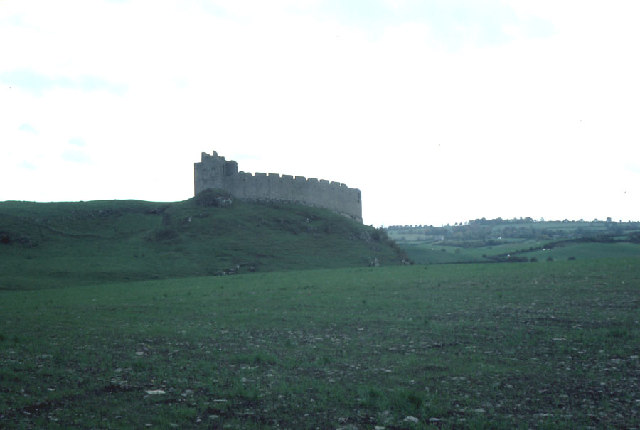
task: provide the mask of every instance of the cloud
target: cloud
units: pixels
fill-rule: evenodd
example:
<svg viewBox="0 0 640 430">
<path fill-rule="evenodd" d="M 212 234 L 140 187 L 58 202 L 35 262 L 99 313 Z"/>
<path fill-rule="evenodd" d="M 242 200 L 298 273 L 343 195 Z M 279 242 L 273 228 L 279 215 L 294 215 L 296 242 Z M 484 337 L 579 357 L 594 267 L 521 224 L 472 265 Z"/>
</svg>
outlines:
<svg viewBox="0 0 640 430">
<path fill-rule="evenodd" d="M 81 138 L 76 137 L 69 139 L 69 144 L 78 147 L 82 147 L 86 146 L 86 142 Z"/>
<path fill-rule="evenodd" d="M 84 151 L 69 149 L 62 153 L 62 159 L 69 162 L 75 163 L 79 163 L 83 164 L 91 161 L 88 155 Z"/>
<path fill-rule="evenodd" d="M 32 126 L 29 124 L 24 123 L 26 124 L 21 124 L 18 129 L 19 131 L 29 133 L 36 134 L 38 133 L 36 129 Z"/>
<path fill-rule="evenodd" d="M 625 165 L 625 169 L 630 172 L 636 175 L 640 175 L 640 164 L 630 163 L 626 163 Z"/>
<path fill-rule="evenodd" d="M 348 26 L 357 26 L 367 30 L 377 37 L 386 29 L 411 23 L 425 25 L 428 29 L 431 38 L 431 42 L 447 50 L 455 51 L 465 48 L 505 44 L 521 38 L 540 37 L 549 37 L 553 32 L 553 25 L 547 20 L 532 15 L 522 16 L 517 15 L 513 8 L 501 1 L 493 0 L 461 0 L 455 1 L 435 0 L 429 1 L 407 0 L 359 0 L 347 2 L 333 0 L 320 2 L 317 7 L 326 17 L 331 17 Z"/>
<path fill-rule="evenodd" d="M 35 165 L 27 161 L 22 161 L 20 164 L 20 168 L 30 170 L 36 170 L 37 168 Z"/>
<path fill-rule="evenodd" d="M 71 89 L 85 92 L 104 91 L 122 95 L 127 87 L 121 84 L 115 84 L 96 76 L 81 76 L 77 77 L 57 76 L 49 76 L 30 70 L 24 69 L 22 70 L 11 70 L 0 73 L 0 82 L 13 88 L 17 88 L 34 94 L 40 96 L 46 91 L 57 89 Z"/>
<path fill-rule="evenodd" d="M 605 8 L 593 1 L 576 3 L 504 1 L 432 1 L 402 0 L 342 2 L 333 0 L 215 1 L 73 1 L 29 3 L 7 0 L 0 18 L 0 40 L 21 42 L 0 45 L 0 136 L 4 159 L 1 182 L 20 177 L 13 189 L 2 188 L 0 197 L 52 199 L 132 198 L 178 200 L 192 195 L 192 166 L 201 152 L 214 150 L 238 162 L 245 171 L 270 171 L 336 180 L 362 189 L 366 223 L 431 223 L 461 221 L 470 217 L 554 216 L 545 211 L 563 212 L 569 201 L 584 218 L 607 198 L 607 191 L 628 183 L 632 171 L 621 169 L 621 159 L 640 158 L 636 121 L 640 114 L 640 69 L 634 55 L 640 31 L 633 21 L 634 3 L 615 1 Z M 24 175 L 25 162 L 35 168 Z M 570 187 L 572 199 L 562 195 Z M 74 179 L 82 172 L 83 184 Z"/>
<path fill-rule="evenodd" d="M 68 140 L 68 147 L 62 152 L 61 157 L 64 161 L 80 164 L 86 164 L 92 162 L 91 158 L 85 149 L 87 143 L 81 138 L 75 137 Z"/>
</svg>

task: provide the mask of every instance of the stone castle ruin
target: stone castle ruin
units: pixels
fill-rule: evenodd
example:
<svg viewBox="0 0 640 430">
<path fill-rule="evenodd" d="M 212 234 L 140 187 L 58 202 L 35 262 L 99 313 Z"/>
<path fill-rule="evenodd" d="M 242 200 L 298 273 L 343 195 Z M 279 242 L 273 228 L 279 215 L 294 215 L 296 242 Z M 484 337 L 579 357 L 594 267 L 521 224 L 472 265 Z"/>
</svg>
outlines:
<svg viewBox="0 0 640 430">
<path fill-rule="evenodd" d="M 299 203 L 304 205 L 328 209 L 362 222 L 362 216 L 361 193 L 359 189 L 349 188 L 344 184 L 299 176 L 281 175 L 277 173 L 258 173 L 254 174 L 238 171 L 238 163 L 234 161 L 227 161 L 214 151 L 212 155 L 202 152 L 201 161 L 194 164 L 194 190 L 196 195 L 206 189 L 222 189 L 239 199 L 263 201 L 283 201 Z"/>
</svg>

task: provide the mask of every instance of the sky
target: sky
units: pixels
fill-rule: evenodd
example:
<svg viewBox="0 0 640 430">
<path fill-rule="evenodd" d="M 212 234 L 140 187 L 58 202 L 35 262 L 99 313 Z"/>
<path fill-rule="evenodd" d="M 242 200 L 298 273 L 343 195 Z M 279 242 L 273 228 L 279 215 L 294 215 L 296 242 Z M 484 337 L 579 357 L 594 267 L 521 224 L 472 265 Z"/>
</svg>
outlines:
<svg viewBox="0 0 640 430">
<path fill-rule="evenodd" d="M 481 218 L 591 219 L 640 220 L 640 57 L 638 53 L 640 2 L 617 0 L 269 0 L 0 0 L 0 200 L 67 201 L 114 199 L 177 201 L 193 197 L 193 166 L 203 152 L 217 151 L 247 172 L 272 172 L 333 180 L 361 190 L 365 225 L 441 225 Z"/>
</svg>

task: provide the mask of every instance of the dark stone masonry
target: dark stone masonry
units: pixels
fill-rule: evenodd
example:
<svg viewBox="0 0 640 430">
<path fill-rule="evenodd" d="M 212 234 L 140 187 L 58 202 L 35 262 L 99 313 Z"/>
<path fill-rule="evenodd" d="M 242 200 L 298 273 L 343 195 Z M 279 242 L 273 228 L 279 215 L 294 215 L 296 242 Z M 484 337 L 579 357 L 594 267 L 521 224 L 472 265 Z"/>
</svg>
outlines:
<svg viewBox="0 0 640 430">
<path fill-rule="evenodd" d="M 196 194 L 206 189 L 221 189 L 230 193 L 236 198 L 240 199 L 261 201 L 266 200 L 294 202 L 315 207 L 325 208 L 362 222 L 361 190 L 348 187 L 344 184 L 299 176 L 281 175 L 277 173 L 258 173 L 254 174 L 238 171 L 238 163 L 234 161 L 227 161 L 214 151 L 211 155 L 202 152 L 200 162 L 194 164 L 194 190 Z"/>
</svg>

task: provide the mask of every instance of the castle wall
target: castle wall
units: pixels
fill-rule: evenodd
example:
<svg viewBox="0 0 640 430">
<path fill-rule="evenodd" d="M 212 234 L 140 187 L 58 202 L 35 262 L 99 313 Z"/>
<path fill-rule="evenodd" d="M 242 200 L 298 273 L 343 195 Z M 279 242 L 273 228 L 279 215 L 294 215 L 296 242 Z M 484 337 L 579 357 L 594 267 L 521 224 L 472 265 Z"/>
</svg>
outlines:
<svg viewBox="0 0 640 430">
<path fill-rule="evenodd" d="M 239 199 L 256 200 L 270 200 L 295 202 L 310 206 L 325 208 L 350 217 L 362 222 L 361 193 L 359 189 L 349 188 L 345 184 L 312 178 L 307 178 L 300 176 L 281 175 L 277 173 L 258 173 L 253 174 L 238 171 L 238 164 L 234 161 L 226 161 L 225 157 L 221 157 L 214 151 L 212 155 L 202 153 L 200 162 L 194 164 L 194 190 L 196 194 L 206 189 L 213 188 L 223 189 Z"/>
</svg>

